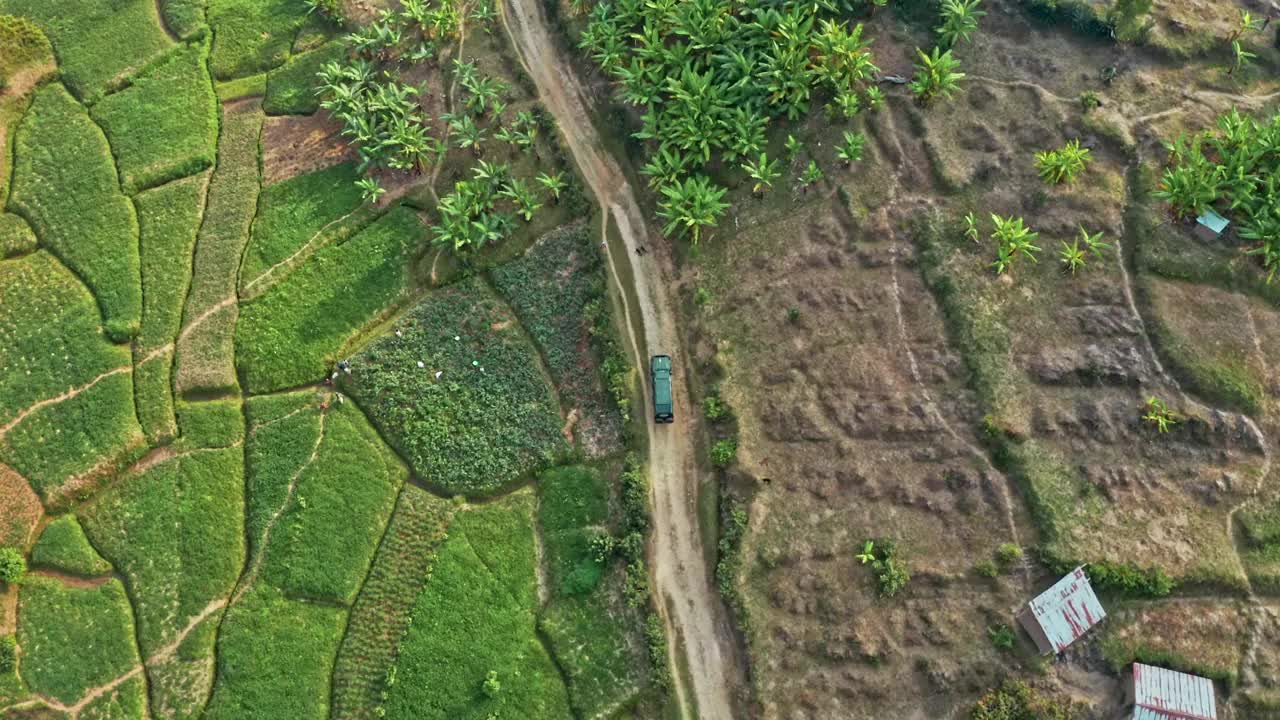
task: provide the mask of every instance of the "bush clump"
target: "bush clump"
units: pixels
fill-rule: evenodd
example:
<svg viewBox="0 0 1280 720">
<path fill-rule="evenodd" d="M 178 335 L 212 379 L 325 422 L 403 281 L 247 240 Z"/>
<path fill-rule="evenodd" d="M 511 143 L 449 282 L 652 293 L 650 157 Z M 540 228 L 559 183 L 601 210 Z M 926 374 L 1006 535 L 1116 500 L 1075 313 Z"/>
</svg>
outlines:
<svg viewBox="0 0 1280 720">
<path fill-rule="evenodd" d="M 880 595 L 886 598 L 894 597 L 903 589 L 910 580 L 910 576 L 907 564 L 898 554 L 896 541 L 889 539 L 869 540 L 864 541 L 862 552 L 855 557 L 863 564 L 870 564 L 876 578 Z"/>
<path fill-rule="evenodd" d="M 976 703 L 969 716 L 970 720 L 1079 720 L 1084 717 L 1083 712 L 1078 704 L 1058 698 L 1045 698 L 1022 682 L 1010 680 L 985 695 Z"/>
<path fill-rule="evenodd" d="M 736 438 L 727 438 L 716 441 L 712 446 L 710 452 L 711 463 L 718 468 L 727 468 L 736 460 L 738 447 Z"/>
<path fill-rule="evenodd" d="M 1160 567 L 1142 568 L 1131 563 L 1118 563 L 1102 561 L 1088 563 L 1086 570 L 1091 582 L 1097 589 L 1140 598 L 1159 598 L 1169 595 L 1177 583 Z"/>
<path fill-rule="evenodd" d="M 24 556 L 16 547 L 0 548 L 0 581 L 7 583 L 20 583 L 26 573 L 27 568 Z"/>
<path fill-rule="evenodd" d="M 0 636 L 0 675 L 12 673 L 17 668 L 17 649 L 15 636 L 11 635 Z"/>
</svg>

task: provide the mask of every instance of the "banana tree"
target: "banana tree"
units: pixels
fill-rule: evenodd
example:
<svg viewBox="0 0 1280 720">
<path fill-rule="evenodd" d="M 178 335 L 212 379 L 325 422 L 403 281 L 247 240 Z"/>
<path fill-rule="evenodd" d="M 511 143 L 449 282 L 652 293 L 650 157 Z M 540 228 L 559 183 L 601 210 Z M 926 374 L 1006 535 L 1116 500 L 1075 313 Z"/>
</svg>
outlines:
<svg viewBox="0 0 1280 720">
<path fill-rule="evenodd" d="M 762 197 L 766 191 L 772 188 L 773 181 L 781 176 L 780 161 L 776 160 L 770 160 L 766 152 L 761 152 L 758 161 L 747 160 L 742 166 L 754 183 L 752 191 L 757 198 Z"/>
<path fill-rule="evenodd" d="M 969 36 L 977 29 L 979 19 L 986 15 L 985 11 L 978 9 L 982 0 L 944 0 L 941 7 L 943 22 L 936 30 L 941 45 L 950 48 L 962 41 L 968 40 Z"/>
<path fill-rule="evenodd" d="M 547 190 L 551 193 L 552 197 L 553 203 L 558 204 L 562 192 L 567 186 L 562 172 L 556 172 L 551 174 L 541 173 L 534 179 Z"/>
<path fill-rule="evenodd" d="M 944 51 L 935 46 L 929 55 L 917 48 L 918 60 L 916 64 L 916 73 L 910 87 L 921 104 L 927 105 L 939 96 L 947 97 L 959 87 L 959 81 L 966 76 L 957 70 L 959 63 L 952 55 L 950 49 Z"/>
<path fill-rule="evenodd" d="M 659 203 L 658 215 L 665 220 L 664 233 L 671 236 L 679 232 L 688 232 L 694 245 L 699 242 L 703 228 L 714 227 L 729 205 L 722 200 L 726 190 L 713 184 L 705 176 L 697 175 L 678 182 L 663 185 L 660 189 L 663 196 Z"/>
<path fill-rule="evenodd" d="M 863 154 L 866 141 L 866 137 L 861 133 L 843 131 L 843 143 L 837 148 L 837 158 L 843 162 L 845 168 L 848 169 L 853 163 L 862 159 Z"/>
</svg>

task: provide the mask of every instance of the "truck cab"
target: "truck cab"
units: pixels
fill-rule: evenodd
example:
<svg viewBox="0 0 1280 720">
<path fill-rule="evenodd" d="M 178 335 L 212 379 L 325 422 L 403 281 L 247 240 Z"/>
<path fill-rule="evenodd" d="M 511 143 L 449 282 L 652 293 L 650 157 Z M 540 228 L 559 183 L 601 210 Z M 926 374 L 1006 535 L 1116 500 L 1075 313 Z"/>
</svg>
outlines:
<svg viewBox="0 0 1280 720">
<path fill-rule="evenodd" d="M 672 359 L 666 355 L 656 355 L 651 358 L 651 380 L 653 394 L 654 416 L 654 422 L 661 424 L 674 423 L 671 374 L 672 376 Z"/>
</svg>

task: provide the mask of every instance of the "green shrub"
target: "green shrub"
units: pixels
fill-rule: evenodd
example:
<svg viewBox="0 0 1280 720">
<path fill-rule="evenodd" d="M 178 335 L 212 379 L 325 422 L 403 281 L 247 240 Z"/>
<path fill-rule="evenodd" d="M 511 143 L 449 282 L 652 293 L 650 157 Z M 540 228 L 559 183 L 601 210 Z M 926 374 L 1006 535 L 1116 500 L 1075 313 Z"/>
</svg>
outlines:
<svg viewBox="0 0 1280 720">
<path fill-rule="evenodd" d="M 374 213 L 370 210 L 355 212 L 362 206 L 361 193 L 354 183 L 361 177 L 352 161 L 295 177 L 264 187 L 259 198 L 258 209 L 240 271 L 240 292 L 246 298 L 259 294 L 284 277 L 320 247 L 347 239 L 357 231 L 366 227 Z M 272 267 L 290 261 L 266 275 Z"/>
<path fill-rule="evenodd" d="M 110 336 L 119 343 L 137 333 L 141 312 L 141 294 L 138 246 L 138 227 L 132 204 L 120 192 L 116 172 L 106 139 L 81 106 L 56 82 L 39 90 L 15 137 L 15 162 L 10 209 L 21 213 L 33 226 L 41 241 L 87 284 L 99 303 Z"/>
<path fill-rule="evenodd" d="M 262 708 L 288 708 L 290 716 L 300 718 L 328 718 L 333 660 L 346 622 L 347 610 L 329 605 L 290 600 L 268 583 L 258 582 L 226 613 L 218 640 L 217 677 L 212 696 L 203 717 L 207 720 L 251 720 L 262 716 Z"/>
<path fill-rule="evenodd" d="M 1083 708 L 1072 701 L 1061 698 L 1044 698 L 1024 683 L 1017 681 L 1006 681 L 1000 688 L 991 691 L 978 700 L 969 716 L 969 720 L 1082 720 L 1086 716 Z"/>
<path fill-rule="evenodd" d="M 506 308 L 479 283 L 471 279 L 433 292 L 395 323 L 401 335 L 387 334 L 352 359 L 352 375 L 342 377 L 344 384 L 391 443 L 407 459 L 417 475 L 450 494 L 492 492 L 547 464 L 567 447 L 560 432 L 561 420 L 553 395 L 537 368 L 534 352 Z"/>
<path fill-rule="evenodd" d="M 13 635 L 0 636 L 0 675 L 4 675 L 12 673 L 16 670 L 17 664 L 17 654 L 16 637 Z"/>
<path fill-rule="evenodd" d="M 727 438 L 716 441 L 712 446 L 710 452 L 711 463 L 718 468 L 725 468 L 729 466 L 736 460 L 737 450 L 737 442 L 736 438 Z"/>
<path fill-rule="evenodd" d="M 172 348 L 162 354 L 155 351 L 176 341 L 190 281 L 191 267 L 190 262 L 175 262 L 175 258 L 191 258 L 199 228 L 207 177 L 197 176 L 164 185 L 134 197 L 139 219 L 143 304 L 140 330 L 134 348 L 135 378 L 138 419 L 149 441 L 154 445 L 177 435 L 172 383 Z"/>
<path fill-rule="evenodd" d="M 237 580 L 245 558 L 243 453 L 236 448 L 192 453 L 160 464 L 115 484 L 80 517 L 90 541 L 128 582 L 136 610 L 138 642 L 144 654 L 151 655 L 166 644 L 213 600 L 228 595 Z"/>
<path fill-rule="evenodd" d="M 205 12 L 206 0 L 160 0 L 159 4 L 163 20 L 174 34 L 184 40 L 192 38 L 206 30 L 205 19 Z"/>
<path fill-rule="evenodd" d="M 584 223 L 546 233 L 524 256 L 491 270 L 494 285 L 507 299 L 545 358 L 565 409 L 579 408 L 580 416 L 577 432 L 584 437 L 583 445 L 597 455 L 607 454 L 621 446 L 622 419 L 608 397 L 599 359 L 608 351 L 614 331 L 609 322 L 603 264 Z M 596 352 L 583 352 L 590 347 Z"/>
<path fill-rule="evenodd" d="M 20 583 L 25 576 L 27 570 L 26 561 L 21 551 L 17 548 L 6 547 L 0 549 L 0 581 L 7 583 Z"/>
<path fill-rule="evenodd" d="M 719 394 L 718 389 L 713 388 L 708 393 L 703 402 L 703 409 L 705 418 L 710 421 L 717 422 L 724 420 L 730 417 L 730 410 L 727 404 L 724 403 Z"/>
<path fill-rule="evenodd" d="M 26 580 L 19 598 L 19 643 L 23 649 L 22 676 L 33 691 L 67 704 L 75 703 L 91 688 L 119 677 L 141 662 L 134 641 L 134 631 L 128 599 L 120 582 L 112 580 L 91 588 L 69 587 L 52 578 L 32 576 Z"/>
<path fill-rule="evenodd" d="M 202 322 L 183 337 L 176 350 L 174 387 L 179 394 L 228 392 L 239 390 L 234 366 L 236 307 L 223 305 L 236 294 L 237 273 L 255 213 L 259 190 L 259 138 L 264 116 L 254 108 L 225 108 L 218 148 L 219 158 L 208 188 L 203 220 L 197 236 L 190 289 L 184 309 L 182 327 L 187 328 L 200 318 Z"/>
<path fill-rule="evenodd" d="M 1003 623 L 987 627 L 988 636 L 993 646 L 999 650 L 1012 650 L 1016 642 L 1016 637 L 1014 632 L 1010 626 Z"/>
<path fill-rule="evenodd" d="M 1169 595 L 1176 585 L 1175 581 L 1171 578 L 1159 567 L 1143 568 L 1131 563 L 1118 563 L 1103 561 L 1089 562 L 1085 569 L 1091 582 L 1098 590 L 1110 592 L 1130 597 L 1147 598 L 1159 598 Z"/>
<path fill-rule="evenodd" d="M 109 2 L 48 2 L 44 0 L 0 0 L 0 12 L 29 17 L 47 34 L 56 53 L 63 80 L 80 100 L 93 103 L 105 92 L 118 86 L 131 70 L 143 67 L 152 59 L 173 45 L 160 27 L 155 0 L 113 0 Z"/>
<path fill-rule="evenodd" d="M 977 574 L 983 577 L 990 578 L 997 578 L 1000 574 L 1000 569 L 993 560 L 984 559 L 975 564 L 974 569 Z"/>
<path fill-rule="evenodd" d="M 323 423 L 323 437 L 313 461 L 298 475 L 292 500 L 280 516 L 266 552 L 262 576 L 290 596 L 350 604 L 356 596 L 390 516 L 395 499 L 407 472 L 385 449 L 381 441 L 358 410 L 349 403 L 329 409 Z M 262 484 L 263 478 L 254 476 L 252 488 Z M 271 448 L 259 447 L 258 452 L 270 452 Z M 287 485 L 289 477 L 277 479 Z"/>
<path fill-rule="evenodd" d="M 317 74 L 323 64 L 346 57 L 346 45 L 340 41 L 334 41 L 315 49 L 292 57 L 282 66 L 268 73 L 263 108 L 268 115 L 312 115 L 320 109 L 320 97 L 316 91 L 318 85 Z"/>
<path fill-rule="evenodd" d="M 1024 553 L 1022 549 L 1019 545 L 1012 543 L 1002 543 L 997 549 L 995 554 L 996 560 L 999 564 L 1002 570 L 1007 573 L 1016 565 L 1022 561 Z"/>
<path fill-rule="evenodd" d="M 6 79 L 13 76 L 18 70 L 33 64 L 55 61 L 52 47 L 44 32 L 28 18 L 0 14 L 0 47 L 5 47 L 5 53 L 0 56 L 0 89 Z M 0 2 L 0 10 L 7 6 Z"/>
<path fill-rule="evenodd" d="M 194 174 L 214 164 L 218 129 L 217 101 L 205 66 L 207 43 L 193 43 L 180 46 L 133 78 L 127 88 L 104 98 L 92 107 L 91 114 L 107 136 L 118 166 L 121 184 L 126 194 L 133 195 L 141 190 Z"/>
<path fill-rule="evenodd" d="M 532 504 L 525 494 L 459 512 L 445 544 L 440 548 L 428 582 L 414 604 L 413 621 L 400 645 L 396 669 L 397 682 L 387 690 L 386 715 L 389 719 L 440 720 L 500 713 L 542 718 L 571 716 L 565 686 L 536 635 L 534 617 L 537 600 L 531 589 L 535 563 L 532 532 Z M 500 694 L 492 699 L 480 691 L 480 682 L 492 670 L 502 678 L 520 678 L 519 682 L 504 683 Z M 501 548 L 490 548 L 494 543 L 476 539 L 490 534 Z M 501 536 L 484 526 L 495 524 L 501 529 Z M 500 553 L 482 557 L 487 550 Z"/>
<path fill-rule="evenodd" d="M 10 213 L 0 213 L 0 259 L 12 257 L 34 251 L 38 245 L 38 240 L 30 227 L 21 216 Z"/>
<path fill-rule="evenodd" d="M 864 565 L 869 563 L 876 578 L 881 596 L 887 598 L 895 597 L 909 582 L 910 576 L 906 562 L 899 557 L 895 541 L 887 539 L 865 540 L 862 552 L 856 558 Z"/>
<path fill-rule="evenodd" d="M 303 265 L 242 308 L 236 332 L 237 365 L 241 369 L 248 389 L 254 392 L 266 392 L 317 381 L 330 371 L 339 351 L 353 334 L 374 321 L 404 295 L 409 283 L 407 255 L 420 242 L 425 230 L 413 211 L 400 206 L 342 244 L 322 247 Z"/>
<path fill-rule="evenodd" d="M 47 525 L 31 552 L 32 563 L 36 565 L 49 567 L 84 576 L 101 576 L 111 571 L 111 566 L 90 544 L 76 516 L 68 514 L 60 517 Z"/>
<path fill-rule="evenodd" d="M 210 65 L 215 78 L 221 80 L 243 77 L 272 69 L 284 63 L 288 57 L 294 36 L 306 19 L 306 5 L 298 0 L 208 0 L 207 20 L 214 33 L 214 42 Z"/>
</svg>

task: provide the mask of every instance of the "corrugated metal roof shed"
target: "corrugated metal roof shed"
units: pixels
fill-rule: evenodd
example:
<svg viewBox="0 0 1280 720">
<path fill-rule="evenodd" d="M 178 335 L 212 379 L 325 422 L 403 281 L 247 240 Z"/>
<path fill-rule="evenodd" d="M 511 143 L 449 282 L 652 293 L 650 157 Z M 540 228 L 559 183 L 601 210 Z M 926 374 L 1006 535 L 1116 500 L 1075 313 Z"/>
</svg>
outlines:
<svg viewBox="0 0 1280 720">
<path fill-rule="evenodd" d="M 1031 601 L 1019 618 L 1025 625 L 1033 621 L 1043 633 L 1030 632 L 1043 653 L 1060 652 L 1083 635 L 1091 628 L 1107 616 L 1098 600 L 1082 567 L 1064 577 L 1043 593 Z"/>
<path fill-rule="evenodd" d="M 1135 708 L 1134 720 L 1216 720 L 1216 699 L 1213 683 L 1208 679 L 1162 668 L 1135 663 L 1133 669 Z"/>
</svg>

